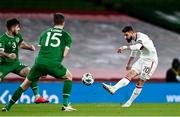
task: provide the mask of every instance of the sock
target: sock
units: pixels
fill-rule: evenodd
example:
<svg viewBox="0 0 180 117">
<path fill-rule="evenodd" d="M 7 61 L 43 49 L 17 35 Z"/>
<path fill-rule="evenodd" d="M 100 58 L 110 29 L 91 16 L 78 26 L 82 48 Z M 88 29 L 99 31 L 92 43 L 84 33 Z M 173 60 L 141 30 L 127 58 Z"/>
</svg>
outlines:
<svg viewBox="0 0 180 117">
<path fill-rule="evenodd" d="M 12 105 L 16 104 L 15 103 L 21 96 L 24 91 L 20 86 L 15 92 L 12 97 L 8 104 L 6 105 L 6 109 L 9 111 Z"/>
<path fill-rule="evenodd" d="M 129 84 L 130 83 L 129 79 L 125 78 L 123 78 L 113 86 L 116 92 L 117 89 L 118 91 L 118 89 L 123 87 Z"/>
<path fill-rule="evenodd" d="M 39 88 L 37 84 L 37 82 L 32 82 L 31 84 L 31 88 L 35 97 L 39 97 L 40 96 L 39 93 Z"/>
<path fill-rule="evenodd" d="M 68 106 L 69 101 L 69 97 L 71 93 L 72 85 L 72 81 L 70 80 L 65 80 L 64 83 L 63 92 L 62 96 L 63 94 L 63 106 Z"/>
<path fill-rule="evenodd" d="M 136 99 L 141 92 L 142 88 L 143 87 L 136 86 L 136 87 L 133 92 L 129 100 L 127 100 L 131 103 Z"/>
</svg>

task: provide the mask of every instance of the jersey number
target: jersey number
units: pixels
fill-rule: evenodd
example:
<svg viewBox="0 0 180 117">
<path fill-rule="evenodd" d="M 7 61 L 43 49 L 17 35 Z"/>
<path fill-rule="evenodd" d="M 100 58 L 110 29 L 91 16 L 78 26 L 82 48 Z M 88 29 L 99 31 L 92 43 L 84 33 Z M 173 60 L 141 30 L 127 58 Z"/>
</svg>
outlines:
<svg viewBox="0 0 180 117">
<path fill-rule="evenodd" d="M 48 32 L 47 34 L 46 43 L 45 41 L 45 46 L 49 46 L 49 45 L 53 47 L 58 47 L 60 45 L 60 41 L 59 36 L 62 36 L 62 34 L 58 33 L 53 33 L 53 35 L 51 35 L 51 32 Z M 50 40 L 53 40 L 57 42 L 55 43 L 51 43 L 53 42 L 49 43 Z"/>
<path fill-rule="evenodd" d="M 150 67 L 145 66 L 143 70 L 145 73 L 149 73 L 151 69 Z"/>
</svg>

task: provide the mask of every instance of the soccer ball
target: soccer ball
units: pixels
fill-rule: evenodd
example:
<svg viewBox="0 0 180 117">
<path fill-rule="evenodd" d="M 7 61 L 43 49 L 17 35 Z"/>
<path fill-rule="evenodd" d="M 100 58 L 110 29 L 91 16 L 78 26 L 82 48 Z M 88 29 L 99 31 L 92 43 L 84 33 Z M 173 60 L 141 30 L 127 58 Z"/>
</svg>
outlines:
<svg viewBox="0 0 180 117">
<path fill-rule="evenodd" d="M 92 74 L 90 73 L 85 73 L 84 75 L 83 73 L 82 80 L 83 84 L 87 85 L 88 86 L 92 84 L 93 84 L 94 80 L 94 78 Z"/>
</svg>

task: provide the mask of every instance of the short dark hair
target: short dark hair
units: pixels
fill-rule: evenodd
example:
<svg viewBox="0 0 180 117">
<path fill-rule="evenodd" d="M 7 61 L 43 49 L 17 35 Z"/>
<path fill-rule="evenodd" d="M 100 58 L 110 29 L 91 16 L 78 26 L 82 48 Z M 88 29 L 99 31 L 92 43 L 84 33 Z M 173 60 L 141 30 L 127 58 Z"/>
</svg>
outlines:
<svg viewBox="0 0 180 117">
<path fill-rule="evenodd" d="M 54 25 L 61 25 L 65 22 L 65 18 L 63 14 L 59 13 L 55 13 L 54 16 Z"/>
<path fill-rule="evenodd" d="M 7 20 L 6 25 L 8 30 L 10 30 L 12 26 L 20 25 L 20 23 L 16 18 L 12 18 L 12 19 Z"/>
<path fill-rule="evenodd" d="M 125 26 L 122 30 L 123 33 L 130 32 L 128 31 L 133 31 L 133 30 L 132 26 Z"/>
<path fill-rule="evenodd" d="M 173 68 L 177 66 L 177 67 L 180 66 L 180 62 L 178 58 L 174 58 L 172 62 L 172 66 Z"/>
</svg>

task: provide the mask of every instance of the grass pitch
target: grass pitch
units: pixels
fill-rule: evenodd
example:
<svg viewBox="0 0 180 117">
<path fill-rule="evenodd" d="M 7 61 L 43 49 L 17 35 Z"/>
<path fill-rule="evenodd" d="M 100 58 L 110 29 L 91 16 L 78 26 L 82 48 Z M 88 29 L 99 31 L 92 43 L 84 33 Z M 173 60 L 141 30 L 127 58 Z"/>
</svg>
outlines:
<svg viewBox="0 0 180 117">
<path fill-rule="evenodd" d="M 61 105 L 59 104 L 17 104 L 13 106 L 10 112 L 0 112 L 0 116 L 180 116 L 180 103 L 158 103 L 154 104 L 144 103 L 137 103 L 128 108 L 121 108 L 121 106 L 120 104 L 110 103 L 96 103 L 98 104 L 92 103 L 94 104 L 73 104 L 73 107 L 79 110 L 72 112 L 62 112 L 61 109 Z M 1 105 L 0 103 L 0 107 L 3 107 L 2 103 Z"/>
</svg>

